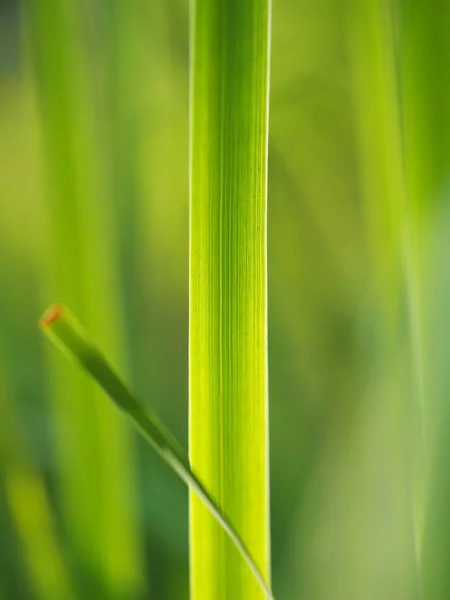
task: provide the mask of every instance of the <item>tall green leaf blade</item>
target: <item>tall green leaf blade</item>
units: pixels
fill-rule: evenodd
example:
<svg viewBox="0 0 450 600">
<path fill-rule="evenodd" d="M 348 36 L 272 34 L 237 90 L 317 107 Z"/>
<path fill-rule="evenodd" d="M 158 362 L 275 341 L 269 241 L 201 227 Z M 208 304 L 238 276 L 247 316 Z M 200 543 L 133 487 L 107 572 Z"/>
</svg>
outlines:
<svg viewBox="0 0 450 600">
<path fill-rule="evenodd" d="M 33 588 L 33 595 L 39 600 L 75 600 L 67 566 L 63 557 L 47 492 L 43 478 L 34 463 L 32 454 L 18 416 L 16 408 L 7 385 L 2 363 L 0 363 L 0 412 L 2 416 L 0 423 L 0 478 L 9 510 L 27 567 L 27 576 Z"/>
<path fill-rule="evenodd" d="M 270 578 L 268 458 L 266 243 L 266 204 L 270 7 L 269 0 L 194 0 L 192 4 L 190 240 L 190 462 L 233 522 L 266 578 Z M 225 599 L 246 600 L 261 598 L 261 592 L 227 537 L 197 499 L 191 495 L 191 594 L 193 600 Z"/>
<path fill-rule="evenodd" d="M 399 4 L 401 11 L 401 43 L 403 70 L 402 77 L 404 105 L 404 117 L 406 172 L 416 234 L 419 259 L 418 266 L 421 289 L 421 308 L 424 324 L 422 340 L 424 357 L 426 457 L 426 470 L 427 486 L 425 514 L 420 556 L 421 562 L 422 596 L 424 600 L 444 600 L 450 596 L 450 536 L 448 508 L 450 502 L 449 449 L 448 434 L 450 426 L 448 372 L 450 350 L 447 325 L 449 292 L 448 250 L 450 194 L 449 190 L 450 168 L 450 105 L 448 97 L 450 82 L 450 6 L 443 0 L 427 4 L 414 0 L 402 0 Z"/>
<path fill-rule="evenodd" d="M 121 362 L 120 307 L 115 250 L 113 212 L 108 204 L 109 164 L 102 153 L 94 98 L 89 79 L 91 73 L 82 32 L 83 5 L 72 0 L 29 0 L 26 4 L 33 63 L 37 82 L 47 180 L 48 264 L 46 295 L 71 303 L 116 360 Z M 142 589 L 141 550 L 136 516 L 131 447 L 127 432 L 120 419 L 93 383 L 67 368 L 65 362 L 55 360 L 51 368 L 55 419 L 55 451 L 58 473 L 59 499 L 63 521 L 78 571 L 79 593 L 88 598 L 102 596 L 119 600 L 137 597 Z M 92 420 L 93 405 L 98 417 Z M 134 508 L 124 512 L 123 506 Z"/>
<path fill-rule="evenodd" d="M 376 332 L 375 352 L 369 372 L 371 377 L 376 376 L 377 386 L 381 391 L 379 401 L 384 407 L 381 417 L 385 431 L 383 446 L 388 447 L 392 459 L 389 468 L 393 469 L 396 462 L 399 475 L 392 479 L 392 499 L 390 503 L 395 527 L 389 527 L 391 545 L 399 543 L 397 572 L 398 580 L 384 591 L 388 597 L 415 598 L 418 593 L 418 552 L 421 518 L 423 447 L 422 415 L 423 409 L 422 357 L 420 343 L 421 326 L 418 311 L 418 283 L 415 276 L 416 260 L 404 172 L 401 96 L 400 91 L 396 4 L 391 0 L 349 0 L 348 5 L 349 34 L 361 171 L 361 182 L 365 223 L 368 242 L 370 276 L 367 294 Z M 370 569 L 378 580 L 376 562 L 370 561 Z M 361 539 L 363 546 L 369 543 L 365 534 Z M 369 584 L 369 588 L 377 595 L 376 589 Z"/>
</svg>

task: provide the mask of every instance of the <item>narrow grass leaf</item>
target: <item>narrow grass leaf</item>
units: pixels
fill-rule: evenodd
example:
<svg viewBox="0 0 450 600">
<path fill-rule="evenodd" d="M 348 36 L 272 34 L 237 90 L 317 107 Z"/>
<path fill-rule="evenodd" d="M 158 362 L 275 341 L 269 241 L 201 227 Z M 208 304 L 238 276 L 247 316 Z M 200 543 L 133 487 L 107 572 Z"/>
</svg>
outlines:
<svg viewBox="0 0 450 600">
<path fill-rule="evenodd" d="M 421 296 L 421 312 L 423 320 L 422 349 L 424 360 L 426 455 L 425 475 L 426 487 L 423 534 L 421 538 L 420 557 L 422 592 L 423 600 L 443 600 L 450 597 L 450 534 L 449 527 L 450 481 L 450 450 L 448 433 L 450 426 L 448 368 L 450 352 L 448 322 L 449 283 L 448 254 L 450 195 L 450 106 L 448 94 L 450 83 L 450 12 L 448 2 L 440 1 L 429 4 L 414 0 L 401 0 L 399 4 L 401 17 L 402 87 L 404 106 L 404 118 L 406 174 L 415 230 L 418 259 L 417 267 Z"/>
<path fill-rule="evenodd" d="M 69 311 L 63 307 L 55 306 L 48 311 L 41 321 L 41 327 L 50 338 L 65 354 L 88 372 L 122 411 L 128 416 L 147 440 L 179 476 L 199 497 L 232 541 L 244 559 L 267 598 L 274 599 L 263 575 L 234 527 L 199 478 L 190 467 L 188 456 L 177 441 L 150 409 L 144 407 L 123 382 L 89 338 L 87 334 Z"/>
<path fill-rule="evenodd" d="M 34 596 L 37 600 L 75 600 L 67 568 L 60 547 L 47 491 L 42 477 L 33 463 L 31 451 L 23 434 L 16 410 L 0 368 L 0 413 L 2 417 L 0 421 L 0 477 L 14 526 L 21 546 Z"/>
<path fill-rule="evenodd" d="M 270 0 L 192 0 L 191 24 L 190 287 L 189 394 L 189 452 L 192 466 L 235 525 L 266 579 L 270 579 L 267 365 L 267 305 L 266 216 L 270 25 Z M 261 594 L 255 583 L 243 569 L 243 563 L 228 539 L 198 500 L 191 495 L 190 529 L 191 593 L 192 600 L 257 600 Z"/>
<path fill-rule="evenodd" d="M 390 437 L 386 435 L 385 444 L 389 444 L 393 465 L 396 458 L 402 466 L 401 477 L 396 477 L 393 489 L 402 508 L 395 529 L 391 527 L 392 539 L 397 538 L 402 545 L 402 586 L 407 597 L 415 597 L 418 589 L 418 560 L 421 519 L 422 466 L 424 458 L 423 422 L 422 359 L 420 343 L 420 326 L 418 310 L 418 283 L 416 279 L 416 256 L 414 251 L 412 226 L 408 207 L 404 168 L 401 95 L 400 90 L 396 3 L 391 0 L 348 0 L 348 25 L 359 148 L 364 216 L 368 243 L 368 262 L 371 274 L 368 292 L 369 305 L 376 318 L 377 348 L 371 371 L 379 381 L 387 380 L 382 400 L 385 404 L 385 429 L 391 431 Z"/>
<path fill-rule="evenodd" d="M 118 277 L 114 215 L 114 206 L 110 201 L 111 169 L 107 153 L 102 151 L 101 128 L 102 124 L 92 83 L 95 61 L 88 57 L 85 22 L 87 5 L 70 0 L 28 0 L 24 4 L 42 125 L 42 145 L 46 171 L 46 205 L 48 253 L 47 269 L 41 278 L 47 300 L 56 295 L 75 308 L 119 365 L 123 362 L 121 327 L 120 287 Z M 69 367 L 56 356 L 50 368 L 54 419 L 55 458 L 57 465 L 58 500 L 80 587 L 78 594 L 89 599 L 101 596 L 111 600 L 134 599 L 141 596 L 143 585 L 142 552 L 137 510 L 123 511 L 123 506 L 136 506 L 131 442 L 121 420 L 96 386 Z M 95 419 L 90 418 L 94 406 L 97 414 Z"/>
</svg>

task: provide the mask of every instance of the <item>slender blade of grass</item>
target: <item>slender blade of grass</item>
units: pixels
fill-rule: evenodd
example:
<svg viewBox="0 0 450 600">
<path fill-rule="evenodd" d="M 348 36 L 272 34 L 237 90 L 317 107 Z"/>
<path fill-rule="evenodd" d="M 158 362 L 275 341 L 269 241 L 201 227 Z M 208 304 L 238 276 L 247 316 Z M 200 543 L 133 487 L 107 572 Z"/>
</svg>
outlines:
<svg viewBox="0 0 450 600">
<path fill-rule="evenodd" d="M 419 592 L 418 561 L 422 512 L 421 495 L 423 486 L 421 469 L 424 459 L 422 355 L 420 341 L 421 326 L 418 311 L 418 283 L 415 276 L 416 262 L 404 170 L 402 115 L 399 73 L 397 4 L 391 0 L 350 0 L 348 4 L 349 24 L 355 103 L 359 138 L 363 203 L 371 276 L 368 298 L 377 318 L 377 335 L 376 366 L 370 368 L 380 379 L 385 378 L 388 383 L 383 393 L 385 408 L 386 430 L 392 432 L 385 440 L 392 452 L 402 466 L 395 481 L 395 492 L 402 510 L 392 533 L 402 545 L 403 572 L 401 590 L 395 589 L 395 594 L 416 598 Z"/>
<path fill-rule="evenodd" d="M 270 589 L 245 544 L 231 523 L 195 472 L 191 469 L 188 456 L 176 440 L 150 409 L 144 407 L 131 392 L 97 349 L 81 326 L 67 309 L 57 306 L 51 308 L 41 321 L 41 327 L 50 338 L 65 354 L 88 372 L 122 411 L 128 416 L 146 439 L 179 476 L 202 501 L 229 537 L 246 562 L 257 582 L 267 598 L 273 599 Z"/>
<path fill-rule="evenodd" d="M 96 119 L 95 98 L 89 79 L 91 67 L 87 57 L 82 22 L 84 5 L 73 0 L 28 0 L 25 4 L 32 61 L 37 84 L 46 172 L 46 190 L 48 267 L 45 294 L 48 298 L 55 294 L 75 308 L 116 360 L 121 361 L 120 308 L 120 287 L 117 279 L 113 217 L 108 192 L 110 177 L 107 157 L 101 150 L 100 119 Z M 143 582 L 140 539 L 134 489 L 131 441 L 120 419 L 95 385 L 69 369 L 57 356 L 51 367 L 55 449 L 58 473 L 58 489 L 63 525 L 68 538 L 80 588 L 78 593 L 88 598 L 103 597 L 116 600 L 131 599 L 140 596 Z M 97 413 L 97 419 L 91 419 L 93 405 Z M 132 506 L 133 510 L 123 512 L 123 506 Z"/>
<path fill-rule="evenodd" d="M 270 575 L 268 448 L 266 248 L 266 195 L 268 116 L 268 86 L 270 35 L 270 0 L 193 0 L 191 19 L 191 159 L 190 186 L 190 399 L 190 454 L 191 464 L 234 523 L 267 580 Z M 261 594 L 230 542 L 202 505 L 191 494 L 190 523 L 191 593 L 193 600 L 225 599 L 246 600 L 260 598 Z"/>
<path fill-rule="evenodd" d="M 34 464 L 27 441 L 22 433 L 17 414 L 0 366 L 0 413 L 2 417 L 0 421 L 0 473 L 2 484 L 9 509 L 21 546 L 35 597 L 41 600 L 75 600 L 66 564 L 63 558 L 44 481 Z"/>
<path fill-rule="evenodd" d="M 450 502 L 450 453 L 448 432 L 450 425 L 448 374 L 450 352 L 447 322 L 449 293 L 448 258 L 449 217 L 450 131 L 450 106 L 448 96 L 450 81 L 450 5 L 444 1 L 425 3 L 415 0 L 401 0 L 399 4 L 401 11 L 402 88 L 404 103 L 404 117 L 406 172 L 418 248 L 418 267 L 421 289 L 421 309 L 424 325 L 422 339 L 425 368 L 425 388 L 426 392 L 425 421 L 427 437 L 425 475 L 427 481 L 425 514 L 420 556 L 423 600 L 443 600 L 450 597 L 450 536 L 448 511 Z"/>
</svg>

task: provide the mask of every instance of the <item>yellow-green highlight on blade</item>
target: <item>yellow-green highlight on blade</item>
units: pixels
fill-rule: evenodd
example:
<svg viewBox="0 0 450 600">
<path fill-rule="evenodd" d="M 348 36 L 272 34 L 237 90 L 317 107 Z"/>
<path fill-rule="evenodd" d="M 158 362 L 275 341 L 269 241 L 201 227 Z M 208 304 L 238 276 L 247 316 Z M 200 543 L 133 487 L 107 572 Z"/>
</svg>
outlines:
<svg viewBox="0 0 450 600">
<path fill-rule="evenodd" d="M 48 310 L 40 321 L 41 328 L 62 352 L 70 359 L 82 367 L 101 387 L 111 399 L 132 421 L 146 439 L 177 474 L 201 500 L 227 535 L 248 566 L 251 576 L 262 591 L 263 595 L 270 600 L 274 600 L 271 590 L 246 545 L 232 524 L 201 480 L 190 467 L 188 455 L 155 414 L 137 399 L 109 364 L 84 329 L 67 308 L 56 304 Z"/>
<path fill-rule="evenodd" d="M 190 234 L 189 447 L 191 465 L 233 522 L 265 577 L 270 580 L 267 353 L 267 276 L 266 219 L 270 25 L 271 9 L 269 0 L 191 0 Z M 260 600 L 261 593 L 231 543 L 199 500 L 191 494 L 190 517 L 191 600 Z"/>
</svg>

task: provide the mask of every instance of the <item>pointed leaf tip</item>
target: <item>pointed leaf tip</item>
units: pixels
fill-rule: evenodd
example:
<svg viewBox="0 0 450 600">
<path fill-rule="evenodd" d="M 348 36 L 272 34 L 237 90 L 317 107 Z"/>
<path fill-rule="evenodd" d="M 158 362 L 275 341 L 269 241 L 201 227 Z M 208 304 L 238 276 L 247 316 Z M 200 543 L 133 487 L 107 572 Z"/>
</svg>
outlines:
<svg viewBox="0 0 450 600">
<path fill-rule="evenodd" d="M 60 318 L 64 310 L 64 308 L 60 305 L 54 305 L 49 308 L 41 319 L 40 324 L 41 328 L 46 328 L 50 326 L 57 320 Z"/>
</svg>

